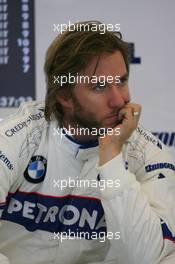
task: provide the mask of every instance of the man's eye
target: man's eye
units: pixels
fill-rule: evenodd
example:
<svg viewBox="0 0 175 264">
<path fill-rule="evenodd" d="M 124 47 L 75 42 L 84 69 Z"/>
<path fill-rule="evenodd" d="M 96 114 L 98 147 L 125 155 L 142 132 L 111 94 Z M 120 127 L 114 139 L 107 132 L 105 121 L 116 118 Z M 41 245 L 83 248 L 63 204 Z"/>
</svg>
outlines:
<svg viewBox="0 0 175 264">
<path fill-rule="evenodd" d="M 127 85 L 128 79 L 129 78 L 121 78 L 120 81 L 119 85 L 122 86 L 124 86 L 126 83 Z"/>
<path fill-rule="evenodd" d="M 106 86 L 106 83 L 98 83 L 93 86 L 93 90 L 99 91 L 103 90 Z"/>
</svg>

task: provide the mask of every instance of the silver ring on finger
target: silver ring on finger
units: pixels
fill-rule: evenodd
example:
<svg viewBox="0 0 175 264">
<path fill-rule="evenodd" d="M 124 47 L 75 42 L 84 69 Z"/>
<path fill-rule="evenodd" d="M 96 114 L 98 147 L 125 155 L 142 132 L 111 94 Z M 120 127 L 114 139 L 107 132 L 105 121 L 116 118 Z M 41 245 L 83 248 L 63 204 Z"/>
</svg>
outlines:
<svg viewBox="0 0 175 264">
<path fill-rule="evenodd" d="M 133 116 L 139 116 L 140 113 L 137 111 L 133 111 Z"/>
</svg>

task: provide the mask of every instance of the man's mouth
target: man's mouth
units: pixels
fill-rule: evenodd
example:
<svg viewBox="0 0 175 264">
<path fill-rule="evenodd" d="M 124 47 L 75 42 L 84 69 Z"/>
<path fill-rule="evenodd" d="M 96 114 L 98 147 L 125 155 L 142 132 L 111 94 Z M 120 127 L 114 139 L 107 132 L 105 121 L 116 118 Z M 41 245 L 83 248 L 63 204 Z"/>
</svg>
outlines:
<svg viewBox="0 0 175 264">
<path fill-rule="evenodd" d="M 113 114 L 107 117 L 110 118 L 115 118 L 113 117 L 117 118 L 118 115 L 116 114 L 117 113 Z"/>
<path fill-rule="evenodd" d="M 118 119 L 117 115 L 111 115 L 113 116 L 109 116 L 108 119 L 107 117 L 108 123 L 112 125 L 113 124 L 117 124 Z"/>
</svg>

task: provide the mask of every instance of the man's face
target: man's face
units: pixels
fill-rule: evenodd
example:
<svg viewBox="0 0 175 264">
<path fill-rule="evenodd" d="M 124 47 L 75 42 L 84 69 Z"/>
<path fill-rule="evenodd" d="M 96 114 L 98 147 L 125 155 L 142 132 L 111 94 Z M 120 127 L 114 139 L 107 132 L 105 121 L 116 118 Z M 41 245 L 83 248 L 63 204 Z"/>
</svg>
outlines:
<svg viewBox="0 0 175 264">
<path fill-rule="evenodd" d="M 101 55 L 97 65 L 98 58 L 94 57 L 90 60 L 87 66 L 83 72 L 79 73 L 79 75 L 88 76 L 90 77 L 95 75 L 98 79 L 101 76 L 105 76 L 105 80 L 109 76 L 113 76 L 113 83 L 108 83 L 106 82 L 103 86 L 99 83 L 77 83 L 74 88 L 73 92 L 73 96 L 70 100 L 70 111 L 66 114 L 68 122 L 72 125 L 79 125 L 80 127 L 95 128 L 104 128 L 115 127 L 119 123 L 118 114 L 119 110 L 125 106 L 125 104 L 129 102 L 130 98 L 128 86 L 128 75 L 125 63 L 122 55 L 118 50 L 112 54 L 106 53 Z M 116 83 L 116 76 L 120 76 L 120 84 Z M 96 69 L 95 74 L 94 71 L 95 67 Z"/>
</svg>

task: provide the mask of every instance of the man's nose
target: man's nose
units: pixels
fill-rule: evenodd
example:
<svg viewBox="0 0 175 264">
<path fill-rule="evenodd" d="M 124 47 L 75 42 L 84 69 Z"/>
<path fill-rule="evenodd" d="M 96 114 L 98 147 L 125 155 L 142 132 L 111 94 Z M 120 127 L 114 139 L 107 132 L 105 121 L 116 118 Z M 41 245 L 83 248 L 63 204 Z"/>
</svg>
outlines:
<svg viewBox="0 0 175 264">
<path fill-rule="evenodd" d="M 125 101 L 123 95 L 122 97 L 122 92 L 121 92 L 119 87 L 116 86 L 118 85 L 113 85 L 110 87 L 109 98 L 109 102 L 108 100 L 109 107 L 113 108 L 118 107 L 116 108 L 121 108 L 125 105 Z"/>
</svg>

